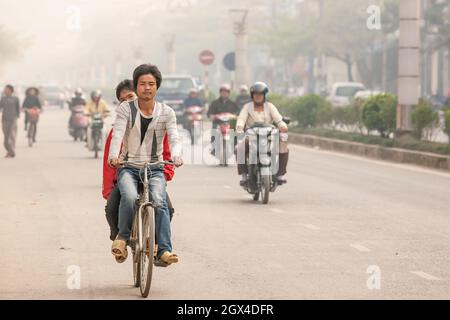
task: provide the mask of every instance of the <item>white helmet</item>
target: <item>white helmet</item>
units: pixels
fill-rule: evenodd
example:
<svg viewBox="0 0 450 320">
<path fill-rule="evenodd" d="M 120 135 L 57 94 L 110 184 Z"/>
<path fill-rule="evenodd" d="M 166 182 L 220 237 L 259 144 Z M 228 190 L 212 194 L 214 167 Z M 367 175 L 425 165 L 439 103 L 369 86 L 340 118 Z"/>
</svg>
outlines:
<svg viewBox="0 0 450 320">
<path fill-rule="evenodd" d="M 231 92 L 231 88 L 229 84 L 222 84 L 220 87 L 220 91 L 226 91 Z"/>
<path fill-rule="evenodd" d="M 240 91 L 243 92 L 248 92 L 249 90 L 248 86 L 246 85 L 241 85 L 240 87 Z"/>
</svg>

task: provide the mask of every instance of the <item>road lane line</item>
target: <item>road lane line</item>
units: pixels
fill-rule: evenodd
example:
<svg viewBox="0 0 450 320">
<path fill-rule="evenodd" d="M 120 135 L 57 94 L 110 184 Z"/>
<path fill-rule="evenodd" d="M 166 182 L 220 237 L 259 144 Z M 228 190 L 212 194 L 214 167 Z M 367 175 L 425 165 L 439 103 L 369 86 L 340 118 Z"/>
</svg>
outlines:
<svg viewBox="0 0 450 320">
<path fill-rule="evenodd" d="M 319 229 L 318 227 L 311 224 L 303 224 L 304 227 L 309 229 L 312 230 L 319 230 Z"/>
<path fill-rule="evenodd" d="M 276 208 L 271 208 L 270 210 L 275 213 L 280 214 L 284 213 L 286 211 Z"/>
<path fill-rule="evenodd" d="M 351 247 L 361 252 L 370 252 L 370 249 L 360 244 L 356 243 L 355 244 L 351 244 Z"/>
<path fill-rule="evenodd" d="M 426 273 L 422 271 L 411 271 L 411 273 L 416 275 L 427 280 L 434 281 L 439 281 L 440 279 L 432 275 Z"/>
<path fill-rule="evenodd" d="M 224 188 L 227 189 L 232 189 L 232 187 L 228 185 L 224 185 Z"/>
<path fill-rule="evenodd" d="M 450 174 L 443 172 L 438 171 L 438 169 L 427 168 L 412 164 L 398 163 L 380 160 L 368 158 L 363 157 L 349 154 L 336 152 L 328 150 L 322 149 L 316 149 L 311 147 L 307 147 L 302 145 L 298 145 L 290 144 L 290 148 L 302 150 L 307 150 L 315 153 L 319 153 L 326 154 L 343 158 L 351 159 L 379 165 L 389 167 L 403 169 L 415 172 L 422 173 L 431 174 L 442 177 L 446 178 L 450 178 Z"/>
</svg>

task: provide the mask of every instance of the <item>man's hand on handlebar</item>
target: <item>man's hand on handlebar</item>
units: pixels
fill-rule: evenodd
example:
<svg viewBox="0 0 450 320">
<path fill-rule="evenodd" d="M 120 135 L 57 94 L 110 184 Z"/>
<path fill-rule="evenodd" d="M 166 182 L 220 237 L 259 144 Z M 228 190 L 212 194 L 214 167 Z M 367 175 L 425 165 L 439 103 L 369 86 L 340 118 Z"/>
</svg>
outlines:
<svg viewBox="0 0 450 320">
<path fill-rule="evenodd" d="M 183 165 L 183 161 L 181 157 L 173 157 L 173 162 L 176 167 L 181 167 Z"/>
</svg>

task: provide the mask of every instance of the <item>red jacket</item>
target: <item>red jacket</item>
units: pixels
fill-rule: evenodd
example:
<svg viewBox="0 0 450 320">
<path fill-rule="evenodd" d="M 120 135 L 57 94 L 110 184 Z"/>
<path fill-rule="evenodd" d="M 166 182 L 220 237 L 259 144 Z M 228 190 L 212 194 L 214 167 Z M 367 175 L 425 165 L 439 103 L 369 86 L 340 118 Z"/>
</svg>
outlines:
<svg viewBox="0 0 450 320">
<path fill-rule="evenodd" d="M 104 199 L 108 199 L 111 192 L 115 186 L 117 182 L 117 169 L 113 168 L 108 165 L 108 158 L 113 129 L 111 129 L 106 141 L 104 149 L 103 168 L 103 177 L 102 194 Z M 163 155 L 163 160 L 171 160 L 171 155 L 167 133 L 164 138 Z M 172 165 L 165 165 L 164 170 L 164 174 L 167 181 L 172 181 L 174 174 L 174 169 Z"/>
</svg>

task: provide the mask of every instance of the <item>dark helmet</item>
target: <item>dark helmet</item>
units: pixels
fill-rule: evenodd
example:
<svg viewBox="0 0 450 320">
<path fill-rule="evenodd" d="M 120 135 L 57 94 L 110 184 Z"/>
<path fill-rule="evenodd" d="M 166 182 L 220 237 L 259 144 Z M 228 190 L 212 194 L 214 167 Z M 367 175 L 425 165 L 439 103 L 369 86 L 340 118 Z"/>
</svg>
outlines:
<svg viewBox="0 0 450 320">
<path fill-rule="evenodd" d="M 91 92 L 91 97 L 92 99 L 96 98 L 100 99 L 102 95 L 100 90 L 96 90 Z"/>
<path fill-rule="evenodd" d="M 268 85 L 263 82 L 257 82 L 253 84 L 250 89 L 250 93 L 253 98 L 253 96 L 254 93 L 260 93 L 264 94 L 265 97 L 269 91 Z"/>
</svg>

